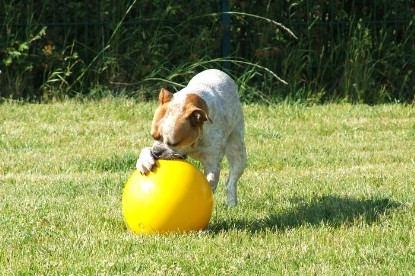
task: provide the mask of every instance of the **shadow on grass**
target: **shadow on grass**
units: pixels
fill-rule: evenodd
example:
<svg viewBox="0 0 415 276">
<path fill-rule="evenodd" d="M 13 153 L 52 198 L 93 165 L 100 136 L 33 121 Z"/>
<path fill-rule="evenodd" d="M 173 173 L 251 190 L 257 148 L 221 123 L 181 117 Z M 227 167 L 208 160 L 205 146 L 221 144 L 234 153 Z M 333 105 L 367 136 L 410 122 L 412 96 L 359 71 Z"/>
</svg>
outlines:
<svg viewBox="0 0 415 276">
<path fill-rule="evenodd" d="M 237 230 L 248 231 L 254 233 L 269 231 L 283 231 L 304 226 L 308 226 L 313 227 L 317 226 L 342 227 L 349 227 L 358 223 L 362 223 L 368 225 L 379 221 L 383 216 L 388 214 L 394 209 L 398 208 L 401 204 L 392 200 L 387 198 L 365 199 L 357 199 L 348 197 L 332 196 L 323 196 L 309 199 L 297 198 L 292 199 L 292 208 L 287 210 L 275 211 L 270 212 L 267 217 L 255 219 L 232 219 L 214 222 L 209 225 L 209 231 L 216 233 L 232 230 Z"/>
</svg>

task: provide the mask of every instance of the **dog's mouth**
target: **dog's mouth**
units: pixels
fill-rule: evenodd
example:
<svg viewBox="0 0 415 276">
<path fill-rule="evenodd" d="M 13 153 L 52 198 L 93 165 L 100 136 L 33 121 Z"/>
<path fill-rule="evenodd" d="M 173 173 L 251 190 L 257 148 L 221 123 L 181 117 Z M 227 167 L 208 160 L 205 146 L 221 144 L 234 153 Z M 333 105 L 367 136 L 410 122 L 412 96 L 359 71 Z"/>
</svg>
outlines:
<svg viewBox="0 0 415 276">
<path fill-rule="evenodd" d="M 187 158 L 187 154 L 182 154 L 177 152 L 172 149 L 159 145 L 155 145 L 151 150 L 151 154 L 155 159 L 174 160 L 179 159 L 183 160 Z"/>
</svg>

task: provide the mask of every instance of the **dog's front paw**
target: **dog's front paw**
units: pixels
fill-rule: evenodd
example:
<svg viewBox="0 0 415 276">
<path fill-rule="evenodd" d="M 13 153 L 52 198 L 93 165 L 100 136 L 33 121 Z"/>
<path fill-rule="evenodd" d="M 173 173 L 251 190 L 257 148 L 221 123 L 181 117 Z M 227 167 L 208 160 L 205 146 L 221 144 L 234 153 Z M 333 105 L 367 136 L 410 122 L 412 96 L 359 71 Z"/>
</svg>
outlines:
<svg viewBox="0 0 415 276">
<path fill-rule="evenodd" d="M 137 169 L 143 174 L 147 174 L 149 172 L 153 170 L 153 169 L 156 165 L 156 161 L 151 151 L 151 147 L 147 147 L 142 150 L 136 164 Z"/>
</svg>

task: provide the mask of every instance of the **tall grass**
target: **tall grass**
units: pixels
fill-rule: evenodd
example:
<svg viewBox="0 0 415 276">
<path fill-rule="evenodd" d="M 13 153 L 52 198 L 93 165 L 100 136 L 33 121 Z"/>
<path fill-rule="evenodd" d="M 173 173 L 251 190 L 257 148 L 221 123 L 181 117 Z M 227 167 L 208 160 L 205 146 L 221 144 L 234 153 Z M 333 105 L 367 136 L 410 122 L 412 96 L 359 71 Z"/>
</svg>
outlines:
<svg viewBox="0 0 415 276">
<path fill-rule="evenodd" d="M 144 100 L 154 97 L 160 86 L 171 86 L 171 90 L 176 90 L 188 81 L 192 75 L 205 68 L 217 68 L 227 70 L 238 82 L 244 102 L 263 101 L 272 102 L 285 100 L 315 102 L 340 101 L 374 103 L 393 101 L 412 102 L 413 96 L 415 61 L 413 47 L 415 37 L 413 3 L 407 0 L 396 1 L 392 4 L 384 0 L 375 1 L 370 3 L 344 0 L 318 1 L 265 1 L 263 5 L 258 5 L 257 1 L 234 1 L 228 14 L 231 18 L 230 33 L 232 54 L 227 57 L 222 57 L 221 42 L 224 33 L 218 1 L 204 3 L 180 1 L 118 1 L 108 0 L 84 3 L 69 1 L 62 5 L 55 1 L 22 1 L 9 0 L 2 2 L 0 10 L 1 38 L 0 58 L 2 62 L 0 85 L 0 97 L 45 101 L 77 97 L 99 98 L 108 95 L 127 95 Z"/>
</svg>

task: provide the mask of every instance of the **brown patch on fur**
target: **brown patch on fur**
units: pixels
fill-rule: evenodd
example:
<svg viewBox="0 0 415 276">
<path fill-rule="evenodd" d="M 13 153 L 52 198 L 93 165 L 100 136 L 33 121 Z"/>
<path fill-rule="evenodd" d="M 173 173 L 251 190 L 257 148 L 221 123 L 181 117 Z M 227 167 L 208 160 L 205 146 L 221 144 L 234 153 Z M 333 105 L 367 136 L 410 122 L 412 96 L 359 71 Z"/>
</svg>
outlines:
<svg viewBox="0 0 415 276">
<path fill-rule="evenodd" d="M 203 131 L 203 123 L 207 121 L 211 123 L 212 122 L 208 115 L 208 107 L 205 101 L 199 96 L 195 94 L 188 94 L 186 97 L 183 110 L 185 111 L 176 119 L 173 131 L 173 135 L 168 136 L 173 137 L 173 141 L 160 141 L 165 143 L 170 147 L 181 147 L 190 146 L 200 139 Z M 156 111 L 153 119 L 151 131 L 150 133 L 154 139 L 159 141 L 163 138 L 161 133 L 159 131 L 159 124 L 161 120 L 166 114 L 169 104 L 173 97 L 172 93 L 165 89 L 161 89 L 159 96 L 159 105 Z"/>
<path fill-rule="evenodd" d="M 192 126 L 190 122 L 186 117 L 180 116 L 176 122 L 174 130 L 174 141 L 171 141 L 169 145 L 167 146 L 178 147 L 182 147 L 189 146 L 195 143 L 200 137 L 202 133 L 202 131 L 201 126 L 197 127 Z"/>
<path fill-rule="evenodd" d="M 159 96 L 159 104 L 161 105 L 166 103 L 172 100 L 173 96 L 173 93 L 172 93 L 166 89 L 164 88 L 163 87 L 160 91 Z"/>
<path fill-rule="evenodd" d="M 193 144 L 200 139 L 203 132 L 203 123 L 206 121 L 212 122 L 208 115 L 208 107 L 205 101 L 199 96 L 195 94 L 188 94 L 186 97 L 184 107 L 184 112 L 177 119 L 175 123 L 174 136 L 174 144 L 170 146 L 188 146 Z"/>
<path fill-rule="evenodd" d="M 159 93 L 158 102 L 159 100 L 159 105 L 155 112 L 155 114 L 153 118 L 152 125 L 150 133 L 154 140 L 158 140 L 161 139 L 161 136 L 158 129 L 158 125 L 162 117 L 163 118 L 164 117 L 167 110 L 168 103 L 172 100 L 173 96 L 173 93 L 172 93 L 166 89 L 162 88 Z"/>
<path fill-rule="evenodd" d="M 155 140 L 159 140 L 161 137 L 160 132 L 159 134 L 158 126 L 161 119 L 162 118 L 163 118 L 166 112 L 166 108 L 162 106 L 159 106 L 156 110 L 155 114 L 153 118 L 152 125 L 150 132 L 150 134 L 153 138 Z"/>
<path fill-rule="evenodd" d="M 198 124 L 200 124 L 206 121 L 212 122 L 208 115 L 209 113 L 208 107 L 206 102 L 201 97 L 196 94 L 188 94 L 185 101 L 185 108 L 187 116 L 194 116 L 195 121 L 194 122 Z"/>
</svg>

